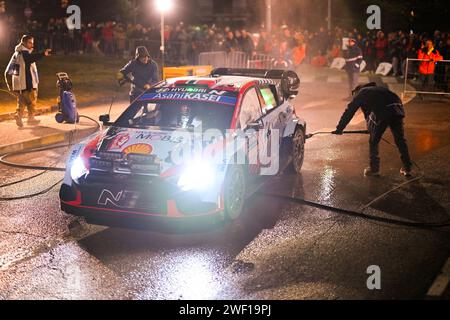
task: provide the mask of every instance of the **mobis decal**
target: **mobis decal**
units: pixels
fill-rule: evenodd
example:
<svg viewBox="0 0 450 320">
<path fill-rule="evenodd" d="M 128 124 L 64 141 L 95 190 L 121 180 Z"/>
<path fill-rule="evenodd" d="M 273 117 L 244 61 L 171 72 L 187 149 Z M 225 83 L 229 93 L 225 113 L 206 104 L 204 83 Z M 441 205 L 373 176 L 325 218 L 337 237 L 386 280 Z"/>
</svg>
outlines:
<svg viewBox="0 0 450 320">
<path fill-rule="evenodd" d="M 161 132 L 162 133 L 152 132 L 139 132 L 139 133 L 135 135 L 134 139 L 139 141 L 146 140 L 155 141 L 159 141 L 177 144 L 179 144 L 183 143 L 185 139 L 183 135 L 174 135 Z"/>
</svg>

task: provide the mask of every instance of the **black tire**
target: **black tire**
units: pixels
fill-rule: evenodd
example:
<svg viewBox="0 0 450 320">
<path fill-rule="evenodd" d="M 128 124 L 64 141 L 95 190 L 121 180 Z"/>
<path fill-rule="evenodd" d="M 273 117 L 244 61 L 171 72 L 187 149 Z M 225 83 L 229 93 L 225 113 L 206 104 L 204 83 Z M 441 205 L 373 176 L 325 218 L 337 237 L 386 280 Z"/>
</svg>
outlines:
<svg viewBox="0 0 450 320">
<path fill-rule="evenodd" d="M 247 179 L 245 170 L 242 165 L 230 165 L 227 172 L 224 184 L 224 205 L 225 209 L 224 211 L 225 219 L 229 221 L 234 221 L 238 219 L 241 215 L 244 209 L 246 197 L 247 189 Z"/>
<path fill-rule="evenodd" d="M 300 128 L 298 128 L 295 133 L 293 138 L 292 147 L 292 153 L 293 157 L 292 162 L 292 167 L 297 174 L 300 174 L 303 166 L 305 153 L 305 142 L 306 140 L 304 131 Z"/>
</svg>

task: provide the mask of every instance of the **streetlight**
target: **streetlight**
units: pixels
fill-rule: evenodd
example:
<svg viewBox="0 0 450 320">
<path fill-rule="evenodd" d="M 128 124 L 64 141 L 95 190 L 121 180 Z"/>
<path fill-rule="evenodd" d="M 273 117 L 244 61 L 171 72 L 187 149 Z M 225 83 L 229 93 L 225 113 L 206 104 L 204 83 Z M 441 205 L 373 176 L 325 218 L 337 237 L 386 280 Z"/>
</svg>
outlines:
<svg viewBox="0 0 450 320">
<path fill-rule="evenodd" d="M 164 70 L 165 62 L 165 13 L 169 11 L 172 8 L 173 4 L 172 0 L 156 0 L 156 6 L 158 11 L 160 11 L 161 15 L 161 48 L 160 48 L 162 56 L 162 70 Z"/>
<path fill-rule="evenodd" d="M 328 30 L 330 31 L 332 27 L 332 1 L 330 0 L 328 0 L 328 18 L 327 16 Z"/>
<path fill-rule="evenodd" d="M 266 0 L 266 31 L 270 34 L 272 31 L 272 0 Z"/>
</svg>

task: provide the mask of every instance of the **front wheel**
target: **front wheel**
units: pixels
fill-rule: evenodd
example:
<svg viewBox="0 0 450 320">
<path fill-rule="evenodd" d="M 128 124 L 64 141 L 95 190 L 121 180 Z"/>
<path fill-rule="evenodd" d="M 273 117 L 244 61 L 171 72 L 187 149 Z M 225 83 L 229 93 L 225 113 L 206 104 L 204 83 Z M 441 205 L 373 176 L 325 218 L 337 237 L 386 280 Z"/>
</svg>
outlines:
<svg viewBox="0 0 450 320">
<path fill-rule="evenodd" d="M 228 169 L 225 180 L 224 185 L 224 195 L 225 219 L 233 221 L 238 219 L 242 213 L 244 208 L 246 196 L 247 187 L 247 183 L 245 171 L 243 166 L 239 165 L 231 165 Z"/>
<path fill-rule="evenodd" d="M 299 128 L 296 132 L 293 139 L 293 160 L 292 166 L 293 164 L 293 168 L 297 174 L 300 174 L 303 166 L 304 161 L 305 149 L 305 134 L 303 130 Z"/>
</svg>

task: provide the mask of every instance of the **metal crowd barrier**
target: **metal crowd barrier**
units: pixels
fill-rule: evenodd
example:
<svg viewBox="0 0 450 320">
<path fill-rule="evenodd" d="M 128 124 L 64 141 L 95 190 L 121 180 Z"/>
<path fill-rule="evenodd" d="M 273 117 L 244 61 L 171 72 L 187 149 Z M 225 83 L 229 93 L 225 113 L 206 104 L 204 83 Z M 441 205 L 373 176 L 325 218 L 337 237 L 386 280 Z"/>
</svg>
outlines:
<svg viewBox="0 0 450 320">
<path fill-rule="evenodd" d="M 237 51 L 235 52 L 231 52 L 228 54 L 226 67 L 231 68 L 246 68 L 248 64 L 248 56 L 246 53 Z"/>
<path fill-rule="evenodd" d="M 204 52 L 200 53 L 199 58 L 199 65 L 210 65 L 216 68 L 222 67 L 235 68 L 246 68 L 265 69 L 269 69 L 273 67 L 273 59 L 271 56 L 263 54 L 256 54 L 250 57 L 249 55 L 243 52 L 237 51 L 227 53 L 224 51 L 219 51 L 215 52 Z"/>
<path fill-rule="evenodd" d="M 424 62 L 430 63 L 430 60 L 412 59 L 407 59 L 405 64 L 404 94 L 419 94 L 442 95 L 450 95 L 450 60 L 435 61 L 434 69 L 434 73 L 427 76 L 420 73 L 420 65 Z M 417 90 L 408 90 L 411 86 Z"/>
<path fill-rule="evenodd" d="M 256 54 L 252 56 L 252 57 L 248 62 L 248 68 L 253 69 L 271 69 L 273 66 L 273 59 L 271 56 L 264 54 Z"/>
<path fill-rule="evenodd" d="M 198 60 L 199 65 L 209 65 L 214 67 L 215 68 L 222 67 L 226 67 L 227 65 L 228 57 L 226 52 L 222 51 L 217 51 L 215 52 L 203 52 L 199 54 L 199 62 Z"/>
</svg>

